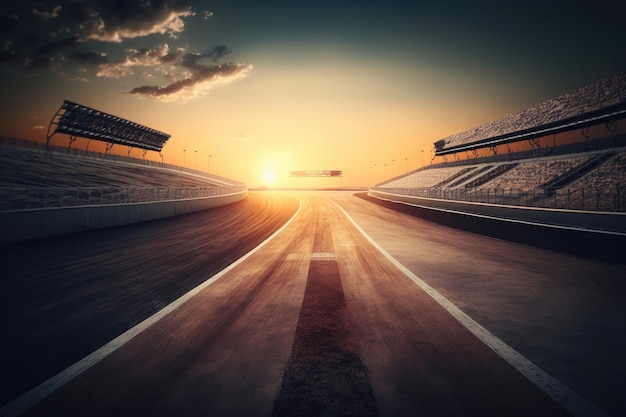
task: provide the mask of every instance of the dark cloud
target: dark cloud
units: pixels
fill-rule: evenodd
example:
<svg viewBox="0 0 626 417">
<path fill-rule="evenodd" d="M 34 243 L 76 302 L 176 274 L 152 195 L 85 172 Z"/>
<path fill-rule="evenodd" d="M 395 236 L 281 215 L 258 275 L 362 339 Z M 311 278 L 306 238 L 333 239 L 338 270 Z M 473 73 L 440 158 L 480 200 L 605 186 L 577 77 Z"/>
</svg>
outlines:
<svg viewBox="0 0 626 417">
<path fill-rule="evenodd" d="M 171 52 L 170 52 L 160 57 L 160 61 L 167 64 L 170 63 L 172 64 L 180 61 L 184 55 L 185 53 L 183 49 L 182 48 Z"/>
<path fill-rule="evenodd" d="M 0 62 L 7 61 L 15 60 L 18 56 L 16 51 L 13 48 L 13 44 L 9 41 L 4 41 L 0 46 Z"/>
<path fill-rule="evenodd" d="M 38 3 L 32 10 L 33 15 L 37 16 L 43 19 L 52 19 L 57 18 L 62 7 L 60 4 L 51 7 L 42 3 Z"/>
<path fill-rule="evenodd" d="M 213 50 L 207 54 L 207 58 L 213 59 L 214 63 L 226 56 L 232 54 L 232 50 L 226 46 L 225 45 L 221 45 L 216 47 Z"/>
<path fill-rule="evenodd" d="M 55 52 L 59 50 L 75 48 L 81 45 L 84 42 L 76 36 L 70 37 L 47 43 L 41 46 L 37 52 L 38 56 L 46 55 Z"/>
<path fill-rule="evenodd" d="M 38 1 L 21 1 L 0 7 L 0 42 L 12 42 L 16 47 L 24 50 L 24 55 L 29 56 L 31 60 L 39 60 L 50 56 L 63 49 L 76 48 L 89 39 L 109 43 L 119 43 L 123 40 L 157 34 L 173 37 L 182 32 L 185 26 L 184 18 L 194 15 L 189 4 L 180 0 L 126 0 L 122 1 L 102 0 L 62 0 L 48 4 Z"/>
<path fill-rule="evenodd" d="M 194 15 L 189 4 L 176 0 L 160 0 L 151 2 L 143 0 L 130 0 L 123 1 L 97 0 L 87 3 L 90 10 L 89 18 L 83 22 L 83 33 L 86 38 L 112 42 L 119 42 L 126 38 L 132 38 L 156 33 L 172 35 L 182 31 L 185 26 L 182 18 Z"/>
<path fill-rule="evenodd" d="M 225 45 L 219 45 L 206 52 L 194 53 L 186 43 L 184 47 L 171 47 L 166 43 L 154 46 L 159 38 L 166 37 L 176 43 L 178 36 L 184 32 L 186 19 L 196 15 L 188 0 L 59 0 L 51 2 L 25 0 L 0 7 L 0 64 L 8 66 L 22 63 L 27 69 L 37 73 L 44 70 L 55 69 L 69 79 L 75 79 L 78 73 L 83 80 L 93 77 L 116 79 L 132 77 L 143 77 L 155 80 L 161 79 L 164 85 L 136 87 L 131 93 L 158 99 L 196 96 L 216 81 L 225 82 L 243 75 L 253 67 L 247 64 L 219 63 L 233 51 Z M 141 38 L 151 46 L 140 48 L 126 46 L 129 42 L 137 46 L 137 38 Z"/>
<path fill-rule="evenodd" d="M 87 65 L 96 66 L 105 65 L 109 63 L 109 61 L 105 53 L 101 53 L 88 51 L 86 52 L 76 52 L 71 54 L 69 58 L 81 65 Z"/>
<path fill-rule="evenodd" d="M 57 66 L 58 62 L 54 57 L 40 57 L 33 59 L 27 59 L 26 63 L 26 67 L 33 70 L 44 70 L 53 68 Z"/>
<path fill-rule="evenodd" d="M 204 70 L 208 67 L 207 65 L 199 64 L 199 61 L 206 59 L 216 63 L 222 58 L 232 53 L 231 49 L 226 46 L 222 45 L 216 47 L 208 53 L 193 53 L 187 54 L 182 58 L 181 65 L 182 67 L 187 68 L 193 71 L 198 71 L 200 72 Z"/>
</svg>

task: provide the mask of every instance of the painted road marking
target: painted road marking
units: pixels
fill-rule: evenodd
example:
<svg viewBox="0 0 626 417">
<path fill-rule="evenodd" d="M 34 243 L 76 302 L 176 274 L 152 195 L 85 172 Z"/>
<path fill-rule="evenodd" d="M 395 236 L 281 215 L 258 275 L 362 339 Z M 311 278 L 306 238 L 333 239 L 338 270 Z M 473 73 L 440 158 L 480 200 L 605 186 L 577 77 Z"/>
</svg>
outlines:
<svg viewBox="0 0 626 417">
<path fill-rule="evenodd" d="M 390 261 L 444 308 L 457 320 L 484 343 L 509 363 L 518 371 L 575 417 L 609 417 L 609 415 L 540 368 L 510 346 L 505 343 L 475 321 L 464 312 L 394 258 L 370 237 L 340 205 L 335 202 L 338 207 L 364 237 Z"/>
<path fill-rule="evenodd" d="M 162 309 L 82 359 L 0 408 L 0 416 L 12 417 L 20 415 L 35 405 L 49 395 L 111 354 L 148 328 L 176 309 L 247 259 L 271 241 L 287 227 L 300 213 L 303 201 L 299 200 L 299 206 L 297 211 L 285 224 L 252 250 L 225 268 Z"/>
<path fill-rule="evenodd" d="M 336 261 L 337 259 L 336 253 L 328 252 L 313 252 L 311 255 L 311 259 L 312 261 L 319 260 L 332 260 Z"/>
</svg>

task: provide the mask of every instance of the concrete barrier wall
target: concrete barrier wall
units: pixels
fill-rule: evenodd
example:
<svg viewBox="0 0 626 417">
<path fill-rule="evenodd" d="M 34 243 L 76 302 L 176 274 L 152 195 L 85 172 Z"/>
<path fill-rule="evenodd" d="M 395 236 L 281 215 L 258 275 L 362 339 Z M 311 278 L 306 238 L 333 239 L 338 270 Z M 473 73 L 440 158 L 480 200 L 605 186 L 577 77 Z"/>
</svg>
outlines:
<svg viewBox="0 0 626 417">
<path fill-rule="evenodd" d="M 626 231 L 626 218 L 623 213 L 605 213 L 579 212 L 484 204 L 432 199 L 385 193 L 378 190 L 371 190 L 365 198 L 377 204 L 453 228 L 550 250 L 613 263 L 626 264 Z"/>
<path fill-rule="evenodd" d="M 53 208 L 0 212 L 0 244 L 15 242 L 31 239 L 54 236 L 89 230 L 119 226 L 169 217 L 208 209 L 233 203 L 244 199 L 248 196 L 246 191 L 225 195 L 183 200 L 117 205 Z"/>
<path fill-rule="evenodd" d="M 524 222 L 540 226 L 578 229 L 599 233 L 608 232 L 626 235 L 626 213 L 620 212 L 598 212 L 535 208 L 487 204 L 408 196 L 375 190 L 369 190 L 369 195 L 380 199 L 412 205 L 426 209 L 455 212 L 472 216 L 480 216 L 516 222 Z"/>
</svg>

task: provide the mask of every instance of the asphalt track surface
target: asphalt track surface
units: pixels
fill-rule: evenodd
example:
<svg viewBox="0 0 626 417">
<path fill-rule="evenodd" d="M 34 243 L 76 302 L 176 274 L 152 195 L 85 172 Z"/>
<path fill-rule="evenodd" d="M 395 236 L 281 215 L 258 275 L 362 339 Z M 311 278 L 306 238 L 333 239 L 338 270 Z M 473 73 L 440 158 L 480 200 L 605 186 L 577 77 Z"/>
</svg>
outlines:
<svg viewBox="0 0 626 417">
<path fill-rule="evenodd" d="M 412 415 L 549 416 L 570 415 L 566 409 L 479 338 L 406 274 L 419 278 L 503 342 L 581 397 L 594 415 L 624 415 L 626 404 L 620 388 L 626 366 L 626 308 L 624 304 L 626 267 L 545 250 L 458 230 L 382 207 L 350 193 L 259 193 L 236 205 L 187 216 L 115 229 L 2 247 L 2 265 L 8 273 L 1 281 L 3 343 L 2 348 L 2 411 L 9 415 L 16 398 L 60 372 L 208 279 L 208 283 L 171 311 L 50 393 L 26 406 L 23 415 L 230 415 L 234 416 L 291 415 L 359 415 L 402 416 Z M 282 226 L 281 231 L 254 252 L 216 276 Z M 571 410 L 573 415 L 582 415 L 583 408 Z"/>
</svg>

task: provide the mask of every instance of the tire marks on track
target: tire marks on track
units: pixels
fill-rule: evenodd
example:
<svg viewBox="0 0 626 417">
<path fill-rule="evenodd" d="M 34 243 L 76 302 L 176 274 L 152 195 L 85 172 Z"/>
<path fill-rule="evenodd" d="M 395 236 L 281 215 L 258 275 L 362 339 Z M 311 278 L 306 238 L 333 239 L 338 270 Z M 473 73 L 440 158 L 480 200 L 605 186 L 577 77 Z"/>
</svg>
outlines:
<svg viewBox="0 0 626 417">
<path fill-rule="evenodd" d="M 377 412 L 366 369 L 357 350 L 357 344 L 351 332 L 347 308 L 337 261 L 334 252 L 331 228 L 327 216 L 318 213 L 315 232 L 314 251 L 312 255 L 305 292 L 297 326 L 290 360 L 284 372 L 280 390 L 274 404 L 274 416 L 376 416 Z"/>
<path fill-rule="evenodd" d="M 283 376 L 281 387 L 274 405 L 274 416 L 377 416 L 376 409 L 366 369 L 358 353 L 355 341 L 351 334 L 344 295 L 336 261 L 323 260 L 311 262 L 303 303 L 296 331 L 291 358 Z"/>
</svg>

